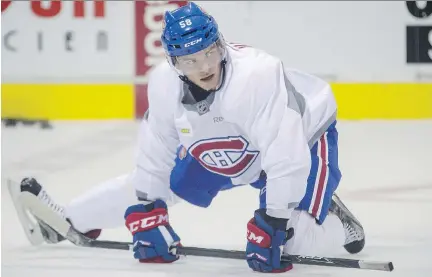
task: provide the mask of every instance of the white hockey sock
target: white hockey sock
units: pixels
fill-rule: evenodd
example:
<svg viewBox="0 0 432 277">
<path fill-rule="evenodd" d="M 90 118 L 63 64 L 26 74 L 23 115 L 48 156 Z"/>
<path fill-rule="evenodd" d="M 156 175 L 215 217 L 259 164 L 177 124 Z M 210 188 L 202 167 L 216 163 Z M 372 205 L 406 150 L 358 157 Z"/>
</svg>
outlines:
<svg viewBox="0 0 432 277">
<path fill-rule="evenodd" d="M 84 233 L 90 230 L 97 229 L 114 228 L 123 226 L 124 222 L 124 213 L 129 206 L 137 203 L 137 200 L 134 189 L 130 181 L 131 175 L 123 175 L 104 182 L 82 195 L 72 200 L 69 204 L 65 206 L 64 212 L 66 217 L 70 219 L 74 227 L 79 231 Z"/>
<path fill-rule="evenodd" d="M 313 217 L 305 211 L 299 211 L 295 210 L 293 213 L 291 218 L 288 223 L 288 227 L 294 227 L 294 237 L 288 241 L 284 248 L 284 253 L 295 255 L 324 256 L 333 255 L 343 250 L 343 245 L 345 241 L 345 235 L 342 223 L 336 215 L 329 213 L 322 225 L 318 225 Z"/>
</svg>

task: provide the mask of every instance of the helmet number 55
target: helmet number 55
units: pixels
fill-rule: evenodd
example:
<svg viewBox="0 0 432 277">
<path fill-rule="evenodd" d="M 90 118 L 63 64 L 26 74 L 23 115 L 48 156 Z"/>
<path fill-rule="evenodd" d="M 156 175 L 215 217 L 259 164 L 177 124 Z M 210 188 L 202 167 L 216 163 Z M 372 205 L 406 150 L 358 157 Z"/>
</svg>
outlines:
<svg viewBox="0 0 432 277">
<path fill-rule="evenodd" d="M 192 25 L 192 23 L 190 19 L 185 19 L 187 20 L 181 21 L 180 20 L 179 24 L 181 28 L 186 28 L 184 27 L 188 26 Z"/>
</svg>

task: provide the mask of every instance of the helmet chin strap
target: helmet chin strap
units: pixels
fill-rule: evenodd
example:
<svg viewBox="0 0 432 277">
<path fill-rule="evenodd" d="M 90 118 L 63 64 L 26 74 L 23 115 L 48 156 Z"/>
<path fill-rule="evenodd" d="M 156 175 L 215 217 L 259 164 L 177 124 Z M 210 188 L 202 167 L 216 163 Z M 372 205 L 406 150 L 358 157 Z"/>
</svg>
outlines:
<svg viewBox="0 0 432 277">
<path fill-rule="evenodd" d="M 204 90 L 210 93 L 213 92 L 217 91 L 224 85 L 226 72 L 226 63 L 227 63 L 226 59 L 223 59 L 221 62 L 221 72 L 222 70 L 221 78 L 222 78 L 220 83 L 216 89 L 206 90 L 202 88 L 190 80 L 189 79 L 189 78 L 183 75 L 179 75 L 179 78 L 188 85 L 193 87 L 197 87 L 202 90 Z"/>
</svg>

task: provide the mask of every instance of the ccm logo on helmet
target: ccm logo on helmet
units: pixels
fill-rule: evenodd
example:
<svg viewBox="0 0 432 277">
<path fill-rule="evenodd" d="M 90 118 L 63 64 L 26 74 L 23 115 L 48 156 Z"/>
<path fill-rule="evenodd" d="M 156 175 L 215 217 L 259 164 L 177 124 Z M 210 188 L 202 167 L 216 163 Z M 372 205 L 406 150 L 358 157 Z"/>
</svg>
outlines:
<svg viewBox="0 0 432 277">
<path fill-rule="evenodd" d="M 192 46 L 202 41 L 202 38 L 199 38 L 199 39 L 189 42 L 185 44 L 184 43 L 184 47 L 187 47 Z"/>
</svg>

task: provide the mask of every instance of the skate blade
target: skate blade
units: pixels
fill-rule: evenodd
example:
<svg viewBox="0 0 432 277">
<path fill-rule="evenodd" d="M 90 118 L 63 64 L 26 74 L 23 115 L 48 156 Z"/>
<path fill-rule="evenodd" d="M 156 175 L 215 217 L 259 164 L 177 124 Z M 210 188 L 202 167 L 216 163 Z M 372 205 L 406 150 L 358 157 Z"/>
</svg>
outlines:
<svg viewBox="0 0 432 277">
<path fill-rule="evenodd" d="M 46 241 L 44 239 L 38 223 L 32 216 L 28 208 L 26 208 L 21 200 L 21 196 L 20 183 L 9 179 L 7 179 L 7 184 L 8 190 L 11 196 L 13 204 L 17 213 L 20 222 L 25 234 L 29 241 L 33 246 L 37 246 L 42 244 Z"/>
<path fill-rule="evenodd" d="M 28 209 L 31 214 L 39 220 L 43 221 L 43 222 L 51 227 L 55 231 L 64 237 L 67 237 L 69 231 L 71 226 L 65 219 L 61 217 L 48 206 L 42 202 L 33 194 L 29 192 L 25 191 L 21 193 L 19 199 Z"/>
</svg>

